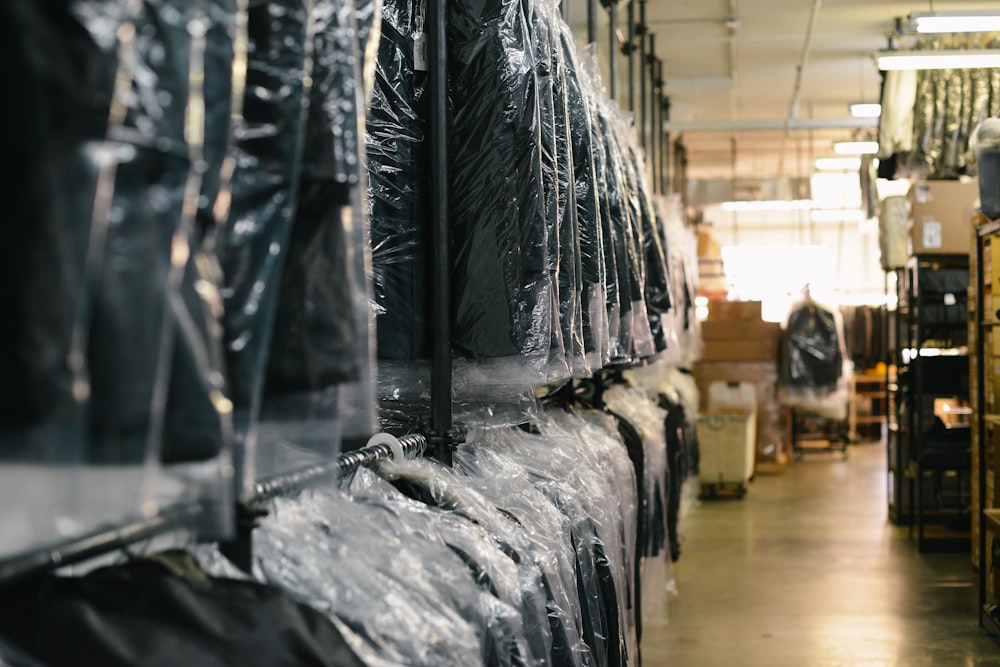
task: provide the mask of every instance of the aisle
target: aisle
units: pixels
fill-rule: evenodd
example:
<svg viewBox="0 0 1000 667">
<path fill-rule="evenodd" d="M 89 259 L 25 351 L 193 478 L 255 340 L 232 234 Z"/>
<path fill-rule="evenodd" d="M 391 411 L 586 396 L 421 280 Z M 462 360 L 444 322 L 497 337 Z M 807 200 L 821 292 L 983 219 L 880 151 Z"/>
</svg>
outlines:
<svg viewBox="0 0 1000 667">
<path fill-rule="evenodd" d="M 975 610 L 977 595 L 968 554 L 919 555 L 903 530 L 886 522 L 885 449 L 881 444 L 852 446 L 848 462 L 838 456 L 816 455 L 794 465 L 786 475 L 757 478 L 744 501 L 705 501 L 685 519 L 683 555 L 674 568 L 680 595 L 670 600 L 670 622 L 666 627 L 647 628 L 642 646 L 645 667 L 969 667 L 1000 664 L 1000 648 L 979 634 Z"/>
</svg>

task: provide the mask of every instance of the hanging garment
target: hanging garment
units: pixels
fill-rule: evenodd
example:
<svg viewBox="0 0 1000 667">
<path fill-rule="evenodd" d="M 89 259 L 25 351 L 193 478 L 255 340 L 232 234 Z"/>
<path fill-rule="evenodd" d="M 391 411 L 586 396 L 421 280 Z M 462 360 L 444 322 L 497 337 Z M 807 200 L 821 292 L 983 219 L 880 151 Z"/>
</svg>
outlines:
<svg viewBox="0 0 1000 667">
<path fill-rule="evenodd" d="M 86 325 L 80 314 L 90 296 L 85 267 L 98 169 L 96 143 L 104 137 L 107 114 L 93 98 L 105 86 L 103 56 L 92 38 L 63 5 L 43 6 L 33 0 L 13 0 L 0 5 L 0 66 L 10 102 L 0 112 L 0 130 L 6 158 L 0 162 L 0 176 L 5 184 L 6 240 L 0 252 L 0 277 L 8 287 L 0 292 L 0 309 L 5 315 L 0 337 L 0 457 L 25 460 L 47 457 L 75 460 L 84 429 L 84 402 L 75 390 L 87 370 L 72 367 L 74 340 Z"/>
<path fill-rule="evenodd" d="M 463 559 L 434 535 L 421 533 L 385 507 L 355 501 L 329 488 L 315 491 L 303 498 L 279 501 L 275 519 L 266 519 L 254 535 L 261 575 L 336 618 L 353 632 L 355 649 L 367 665 L 402 664 L 417 666 L 503 664 L 486 660 L 511 655 L 504 632 L 520 613 L 480 588 Z"/>
<path fill-rule="evenodd" d="M 790 392 L 826 394 L 835 390 L 842 371 L 843 362 L 839 329 L 834 313 L 813 301 L 809 300 L 793 308 L 789 316 L 783 338 L 783 352 L 781 362 L 781 382 L 785 389 Z"/>
<path fill-rule="evenodd" d="M 680 551 L 679 518 L 681 498 L 684 482 L 688 478 L 687 463 L 688 459 L 686 435 L 688 421 L 683 404 L 679 401 L 674 401 L 664 394 L 659 394 L 658 406 L 666 412 L 664 424 L 667 448 L 668 482 L 668 499 L 666 515 L 667 534 L 671 558 L 675 562 L 679 559 Z"/>
<path fill-rule="evenodd" d="M 428 287 L 429 273 L 429 155 L 425 141 L 427 129 L 426 73 L 413 67 L 414 35 L 422 33 L 425 18 L 419 0 L 386 0 L 382 13 L 382 35 L 376 63 L 373 93 L 365 138 L 369 184 L 375 312 L 377 316 L 377 350 L 380 358 L 404 360 L 430 358 L 430 343 Z"/>
<path fill-rule="evenodd" d="M 598 665 L 619 665 L 628 663 L 631 630 L 627 600 L 632 597 L 624 592 L 631 582 L 631 572 L 626 570 L 623 557 L 621 516 L 613 517 L 613 501 L 601 489 L 600 474 L 572 464 L 580 458 L 563 447 L 554 446 L 553 436 L 533 436 L 519 431 L 507 431 L 489 445 L 514 458 L 526 469 L 533 484 L 570 519 L 570 535 L 576 555 L 577 585 L 581 605 L 584 637 Z M 572 473 L 579 473 L 582 477 L 570 485 Z M 591 491 L 586 495 L 579 493 L 578 488 L 586 488 Z"/>
<path fill-rule="evenodd" d="M 574 175 L 573 185 L 579 241 L 583 341 L 587 362 L 592 369 L 599 369 L 609 360 L 609 339 L 606 285 L 607 277 L 600 202 L 601 197 L 595 162 L 596 145 L 591 126 L 592 116 L 580 76 L 576 42 L 567 25 L 561 22 L 557 25 L 558 37 L 565 63 L 565 82 Z"/>
<path fill-rule="evenodd" d="M 520 526 L 512 522 L 490 502 L 469 487 L 466 480 L 429 461 L 418 461 L 398 464 L 382 463 L 375 471 L 392 485 L 392 493 L 381 492 L 377 485 L 368 490 L 355 492 L 355 500 L 379 505 L 388 503 L 391 510 L 400 514 L 406 523 L 422 533 L 437 535 L 466 562 L 476 580 L 483 589 L 520 611 L 520 625 L 516 627 L 505 621 L 506 640 L 493 642 L 496 647 L 508 646 L 507 650 L 496 655 L 492 662 L 522 661 L 527 664 L 549 664 L 553 651 L 553 640 L 549 620 L 549 600 L 544 594 L 543 572 L 536 562 L 531 543 Z"/>
<path fill-rule="evenodd" d="M 552 664 L 560 666 L 594 665 L 595 661 L 590 645 L 586 642 L 583 627 L 583 608 L 578 594 L 576 552 L 572 540 L 569 519 L 528 478 L 523 468 L 511 458 L 483 447 L 478 442 L 457 450 L 455 462 L 456 468 L 467 475 L 467 483 L 495 505 L 505 518 L 523 531 L 529 545 L 526 551 L 544 573 L 543 581 L 552 640 Z"/>
<path fill-rule="evenodd" d="M 225 279 L 225 337 L 227 361 L 235 405 L 242 413 L 254 409 L 262 390 L 274 324 L 275 312 L 301 176 L 304 137 L 313 64 L 307 47 L 314 39 L 308 21 L 309 0 L 283 0 L 279 3 L 255 0 L 250 3 L 248 20 L 249 40 L 247 83 L 243 109 L 244 127 L 237 144 L 231 217 L 218 247 Z M 280 11 L 283 20 L 273 21 L 272 11 Z"/>
<path fill-rule="evenodd" d="M 313 62 L 302 161 L 302 181 L 299 188 L 277 304 L 265 389 L 268 395 L 315 391 L 359 378 L 360 371 L 354 293 L 361 288 L 354 279 L 350 230 L 352 225 L 351 192 L 360 182 L 358 134 L 359 120 L 360 72 L 353 0 L 315 0 L 310 11 L 310 27 L 316 32 L 311 54 Z"/>
<path fill-rule="evenodd" d="M 230 28 L 236 12 L 235 1 L 207 0 L 189 5 L 182 12 L 153 2 L 124 10 L 96 0 L 72 1 L 72 10 L 102 53 L 104 103 L 111 107 L 100 177 L 105 186 L 97 189 L 92 215 L 91 256 L 97 265 L 89 335 L 91 460 L 102 462 L 138 462 L 144 460 L 147 444 L 164 438 L 162 458 L 168 461 L 205 459 L 215 456 L 225 443 L 228 415 L 218 412 L 224 392 L 218 325 L 218 269 L 213 247 L 217 220 L 213 210 L 222 192 L 221 172 L 231 136 L 232 64 L 234 56 Z M 163 415 L 154 399 L 167 386 L 170 395 Z M 134 26 L 134 31 L 118 30 L 123 25 Z M 164 434 L 153 431 L 165 423 Z"/>
<path fill-rule="evenodd" d="M 556 268 L 550 250 L 550 229 L 555 219 L 546 217 L 544 158 L 542 144 L 540 108 L 546 90 L 537 77 L 536 51 L 521 3 L 515 0 L 493 0 L 479 4 L 457 3 L 448 7 L 449 80 L 451 108 L 449 136 L 449 165 L 453 302 L 453 343 L 457 352 L 475 359 L 504 358 L 514 365 L 513 372 L 538 381 L 538 365 L 547 363 L 553 336 L 560 330 L 552 328 L 553 278 Z"/>
<path fill-rule="evenodd" d="M 119 566 L 103 568 L 79 578 L 49 576 L 5 591 L 0 621 L 5 636 L 49 666 L 78 665 L 83 660 L 93 664 L 150 666 L 169 665 L 230 666 L 234 665 L 363 667 L 364 663 L 356 655 L 340 630 L 318 611 L 292 599 L 278 589 L 251 581 L 210 577 L 186 554 L 170 552 Z"/>
</svg>

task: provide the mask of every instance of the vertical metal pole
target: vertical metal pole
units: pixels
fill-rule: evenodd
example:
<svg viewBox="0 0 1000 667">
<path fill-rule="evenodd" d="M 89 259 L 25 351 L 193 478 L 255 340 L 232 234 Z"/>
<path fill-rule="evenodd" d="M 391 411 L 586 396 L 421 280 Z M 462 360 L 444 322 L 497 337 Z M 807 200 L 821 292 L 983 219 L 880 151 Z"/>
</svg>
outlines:
<svg viewBox="0 0 1000 667">
<path fill-rule="evenodd" d="M 640 92 L 639 108 L 640 114 L 638 121 L 640 130 L 640 144 L 645 152 L 647 146 L 647 129 L 648 123 L 646 97 L 647 88 L 646 83 L 646 41 L 645 37 L 646 29 L 646 0 L 639 0 L 639 23 L 637 27 L 639 56 L 639 70 Z"/>
<path fill-rule="evenodd" d="M 597 0 L 587 0 L 587 43 L 591 44 L 595 43 L 597 39 L 596 20 L 596 4 Z"/>
<path fill-rule="evenodd" d="M 450 275 L 448 180 L 447 106 L 447 52 L 446 47 L 445 0 L 428 0 L 428 22 L 430 118 L 429 128 L 432 208 L 432 296 L 431 312 L 432 332 L 431 389 L 431 428 L 441 438 L 437 450 L 437 459 L 448 465 L 452 465 L 452 451 L 447 437 L 452 428 L 452 374 L 450 350 Z"/>
<path fill-rule="evenodd" d="M 658 171 L 654 175 L 654 192 L 663 193 L 663 175 L 665 156 L 663 140 L 663 92 L 662 69 L 662 61 L 657 58 L 655 62 L 655 73 L 657 90 L 656 101 L 656 142 Z"/>
<path fill-rule="evenodd" d="M 671 174 L 672 165 L 671 146 L 671 134 L 667 131 L 663 132 L 665 148 L 664 167 L 664 180 L 660 191 L 664 194 L 670 194 L 672 191 Z M 669 97 L 663 97 L 663 123 L 670 123 L 671 102 Z"/>
<path fill-rule="evenodd" d="M 617 38 L 617 5 L 612 3 L 609 7 L 609 40 L 610 72 L 609 93 L 612 100 L 617 101 L 618 95 L 618 61 Z"/>
<path fill-rule="evenodd" d="M 656 82 L 655 34 L 648 34 L 649 45 L 647 58 L 650 84 L 650 105 L 649 112 L 650 134 L 649 144 L 645 154 L 650 161 L 654 193 L 658 191 L 655 177 L 657 173 L 657 153 L 659 148 L 658 131 L 657 127 L 658 121 L 658 103 L 659 93 Z"/>
<path fill-rule="evenodd" d="M 629 86 L 628 95 L 628 108 L 634 114 L 636 110 L 635 87 L 635 71 L 636 29 L 635 2 L 629 2 L 628 11 L 628 44 L 625 46 L 628 58 L 628 82 Z"/>
</svg>

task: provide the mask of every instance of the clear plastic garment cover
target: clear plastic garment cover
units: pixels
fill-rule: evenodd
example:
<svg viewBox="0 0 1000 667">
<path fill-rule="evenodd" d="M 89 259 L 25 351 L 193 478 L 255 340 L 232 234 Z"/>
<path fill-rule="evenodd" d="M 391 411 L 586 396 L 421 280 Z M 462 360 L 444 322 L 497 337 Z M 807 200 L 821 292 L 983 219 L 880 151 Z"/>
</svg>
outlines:
<svg viewBox="0 0 1000 667">
<path fill-rule="evenodd" d="M 15 274 L 5 298 L 11 325 L 5 328 L 2 395 L 5 507 L 17 510 L 4 521 L 3 553 L 22 550 L 156 511 L 157 506 L 183 499 L 223 499 L 226 452 L 231 440 L 231 405 L 223 371 L 220 321 L 220 275 L 214 247 L 228 197 L 227 156 L 241 81 L 232 64 L 241 44 L 235 1 L 203 0 L 179 8 L 164 2 L 107 2 L 79 0 L 41 8 L 27 2 L 5 3 L 3 24 L 15 34 L 8 43 L 14 84 L 21 87 L 10 147 L 28 158 L 20 167 L 30 181 L 12 201 L 17 239 L 3 265 Z M 212 530 L 225 528 L 221 513 L 212 520 Z M 23 48 L 20 35 L 32 35 L 31 48 Z"/>
<path fill-rule="evenodd" d="M 674 472 L 669 469 L 664 421 L 667 413 L 649 400 L 643 390 L 622 385 L 617 385 L 604 392 L 603 399 L 610 413 L 627 420 L 639 433 L 642 439 L 644 456 L 643 477 L 644 495 L 650 503 L 644 514 L 645 537 L 641 583 L 642 587 L 643 619 L 649 622 L 665 622 L 667 613 L 666 594 L 672 582 L 672 569 L 669 563 L 667 513 L 666 505 L 669 501 L 668 476 Z"/>
</svg>

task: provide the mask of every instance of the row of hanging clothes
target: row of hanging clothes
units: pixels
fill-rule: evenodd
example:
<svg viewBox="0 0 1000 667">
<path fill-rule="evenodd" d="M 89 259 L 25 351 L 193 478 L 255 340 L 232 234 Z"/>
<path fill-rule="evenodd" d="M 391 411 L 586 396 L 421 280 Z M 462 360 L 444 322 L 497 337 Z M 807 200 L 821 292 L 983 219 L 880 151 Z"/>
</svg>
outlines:
<svg viewBox="0 0 1000 667">
<path fill-rule="evenodd" d="M 380 3 L 364 0 L 197 0 L 193 2 L 68 0 L 45 4 L 14 0 L 0 8 L 5 40 L 5 78 L 17 103 L 4 106 L 3 123 L 10 238 L 0 262 L 8 285 L 1 302 L 8 321 L 0 335 L 0 520 L 14 529 L 0 537 L 1 557 L 185 501 L 203 502 L 214 510 L 203 532 L 218 535 L 232 528 L 232 498 L 251 490 L 256 476 L 281 472 L 302 456 L 334 457 L 343 438 L 366 438 L 375 431 L 374 356 L 368 299 L 370 275 L 362 201 L 366 176 L 362 155 L 365 102 L 372 84 L 363 77 L 365 54 L 376 50 L 380 40 Z"/>
<path fill-rule="evenodd" d="M 489 395 L 586 376 L 610 364 L 620 364 L 666 352 L 680 361 L 694 332 L 694 253 L 688 248 L 679 201 L 653 197 L 631 119 L 606 97 L 593 49 L 581 50 L 553 0 L 493 0 L 449 5 L 446 10 L 449 102 L 448 161 L 452 303 L 450 317 L 457 397 Z M 420 394 L 432 343 L 429 313 L 430 176 L 427 169 L 429 109 L 426 64 L 415 46 L 425 38 L 426 4 L 423 0 L 386 0 L 367 140 L 379 366 L 382 395 Z"/>
<path fill-rule="evenodd" d="M 975 176 L 974 131 L 983 120 L 1000 116 L 1000 72 L 995 68 L 979 68 L 885 72 L 882 97 L 883 105 L 878 134 L 880 163 L 877 176 L 884 178 L 904 178 L 936 180 L 956 179 L 964 175 Z M 1000 39 L 993 32 L 924 37 L 917 41 L 913 50 L 937 51 L 941 50 L 996 49 L 1000 44 Z"/>
<path fill-rule="evenodd" d="M 553 400 L 532 426 L 479 429 L 455 453 L 452 469 L 429 459 L 380 461 L 343 479 L 274 501 L 256 532 L 253 573 L 238 571 L 213 544 L 134 555 L 123 562 L 76 574 L 50 573 L 2 588 L 5 603 L 0 613 L 0 665 L 77 665 L 82 657 L 101 664 L 296 665 L 534 665 L 599 666 L 640 664 L 639 647 L 643 625 L 666 622 L 668 593 L 673 589 L 670 516 L 678 516 L 671 480 L 683 481 L 688 454 L 681 429 L 670 435 L 667 429 L 685 420 L 683 400 L 634 387 L 617 375 L 573 387 L 571 401 Z M 667 444 L 673 437 L 682 457 Z"/>
<path fill-rule="evenodd" d="M 12 288 L 0 298 L 12 324 L 0 330 L 0 558 L 49 548 L 52 543 L 190 501 L 200 508 L 189 528 L 192 544 L 233 534 L 235 497 L 251 493 L 254 481 L 337 455 L 342 440 L 368 437 L 376 428 L 375 373 L 383 400 L 423 391 L 427 351 L 428 186 L 426 133 L 425 2 L 363 0 L 11 0 L 0 7 L 13 104 L 3 108 L 11 225 L 1 264 Z M 0 664 L 100 664 L 637 665 L 642 622 L 663 620 L 672 559 L 678 557 L 682 482 L 696 459 L 681 398 L 608 386 L 594 404 L 541 412 L 521 391 L 657 355 L 664 364 L 689 359 L 698 339 L 693 300 L 696 250 L 678 202 L 653 199 L 629 120 L 604 95 L 594 54 L 580 51 L 551 0 L 493 1 L 447 7 L 452 324 L 457 395 L 525 402 L 503 415 L 492 405 L 448 469 L 429 461 L 381 463 L 351 481 L 275 502 L 255 532 L 254 572 L 238 573 L 213 545 L 131 556 L 126 563 L 1 583 Z"/>
</svg>

